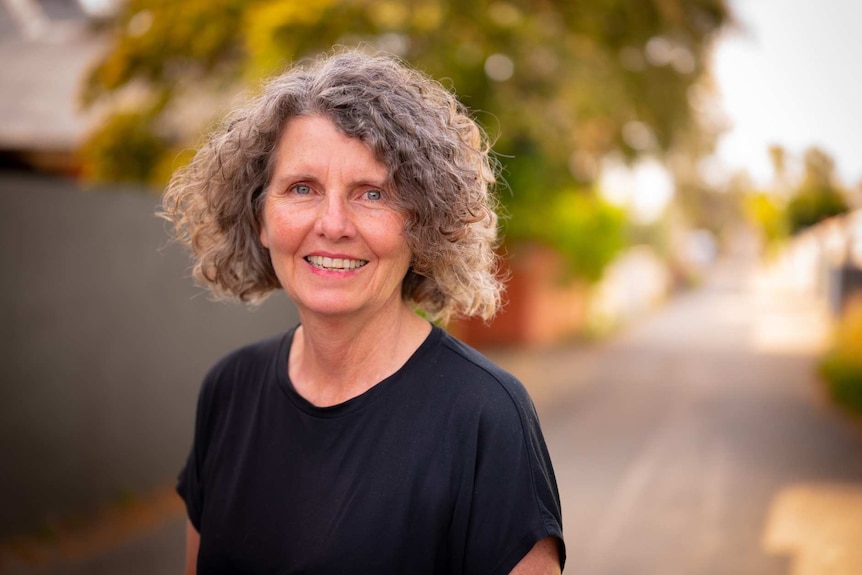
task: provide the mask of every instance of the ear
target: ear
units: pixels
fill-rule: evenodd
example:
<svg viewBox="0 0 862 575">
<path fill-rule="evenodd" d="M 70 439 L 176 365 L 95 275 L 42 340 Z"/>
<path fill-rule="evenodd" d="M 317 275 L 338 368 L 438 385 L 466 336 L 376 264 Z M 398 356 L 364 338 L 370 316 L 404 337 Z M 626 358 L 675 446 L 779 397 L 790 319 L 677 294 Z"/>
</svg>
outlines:
<svg viewBox="0 0 862 575">
<path fill-rule="evenodd" d="M 258 218 L 259 236 L 259 240 L 261 244 L 264 248 L 269 249 L 268 228 L 267 228 L 265 215 L 263 209 L 261 209 Z"/>
<path fill-rule="evenodd" d="M 264 217 L 261 217 L 259 224 L 260 229 L 259 238 L 261 244 L 264 248 L 269 249 L 269 244 L 268 237 L 267 228 Z"/>
<path fill-rule="evenodd" d="M 254 211 L 259 230 L 259 241 L 264 248 L 269 249 L 269 244 L 268 237 L 265 214 L 265 198 L 261 196 L 264 192 L 264 188 L 255 193 L 255 196 L 253 200 Z"/>
</svg>

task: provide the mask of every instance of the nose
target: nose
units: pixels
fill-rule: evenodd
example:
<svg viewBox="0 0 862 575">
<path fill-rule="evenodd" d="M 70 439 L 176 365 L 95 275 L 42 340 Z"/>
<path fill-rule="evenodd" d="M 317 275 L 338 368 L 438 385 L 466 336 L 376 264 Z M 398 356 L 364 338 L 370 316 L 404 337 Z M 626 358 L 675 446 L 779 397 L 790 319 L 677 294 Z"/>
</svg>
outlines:
<svg viewBox="0 0 862 575">
<path fill-rule="evenodd" d="M 318 234 L 332 241 L 336 241 L 345 238 L 351 237 L 355 232 L 355 228 L 351 211 L 347 201 L 342 197 L 336 194 L 327 194 L 322 202 L 320 213 L 315 224 L 315 229 Z"/>
</svg>

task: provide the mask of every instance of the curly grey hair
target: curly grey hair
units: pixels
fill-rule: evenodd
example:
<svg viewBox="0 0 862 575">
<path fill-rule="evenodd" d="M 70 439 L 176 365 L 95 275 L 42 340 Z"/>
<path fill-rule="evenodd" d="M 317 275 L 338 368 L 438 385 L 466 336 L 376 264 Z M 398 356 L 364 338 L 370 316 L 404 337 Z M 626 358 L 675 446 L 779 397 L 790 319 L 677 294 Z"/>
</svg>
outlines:
<svg viewBox="0 0 862 575">
<path fill-rule="evenodd" d="M 405 237 L 414 259 L 402 285 L 402 298 L 433 319 L 445 322 L 452 316 L 492 317 L 500 303 L 502 285 L 497 275 L 497 204 L 493 189 L 497 170 L 486 135 L 452 93 L 433 80 L 391 56 L 344 49 L 301 64 L 268 81 L 262 94 L 226 117 L 189 164 L 175 173 L 163 196 L 161 215 L 174 224 L 176 238 L 190 247 L 194 261 L 194 277 L 218 296 L 255 302 L 280 287 L 268 253 L 259 240 L 261 209 L 273 168 L 275 148 L 286 123 L 293 117 L 317 115 L 327 118 L 346 135 L 364 142 L 387 169 L 396 192 L 396 207 L 406 216 Z"/>
</svg>

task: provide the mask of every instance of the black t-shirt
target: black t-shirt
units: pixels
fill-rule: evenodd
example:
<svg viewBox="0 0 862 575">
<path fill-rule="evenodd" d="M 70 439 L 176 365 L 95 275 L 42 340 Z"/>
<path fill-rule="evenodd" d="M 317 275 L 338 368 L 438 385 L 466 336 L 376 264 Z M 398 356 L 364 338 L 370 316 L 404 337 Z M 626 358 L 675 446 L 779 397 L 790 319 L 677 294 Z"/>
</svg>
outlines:
<svg viewBox="0 0 862 575">
<path fill-rule="evenodd" d="M 294 331 L 238 350 L 221 360 L 206 376 L 199 399 L 194 444 L 178 485 L 190 519 L 201 535 L 198 574 L 433 574 L 507 574 L 537 541 L 549 536 L 558 537 L 563 554 L 560 503 L 551 463 L 532 402 L 519 381 L 437 327 L 399 371 L 359 396 L 333 407 L 316 407 L 298 394 L 288 378 L 287 359 Z"/>
</svg>

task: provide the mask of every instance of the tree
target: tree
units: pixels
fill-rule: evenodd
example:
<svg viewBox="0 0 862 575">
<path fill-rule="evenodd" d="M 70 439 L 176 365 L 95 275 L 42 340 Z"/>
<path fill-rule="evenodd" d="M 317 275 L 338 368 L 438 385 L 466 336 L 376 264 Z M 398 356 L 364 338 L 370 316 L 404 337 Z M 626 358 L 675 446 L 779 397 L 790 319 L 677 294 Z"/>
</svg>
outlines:
<svg viewBox="0 0 862 575">
<path fill-rule="evenodd" d="M 149 119 L 150 130 L 164 151 L 162 159 L 141 151 L 142 172 L 156 174 L 179 150 L 192 146 L 205 125 L 224 111 L 234 94 L 301 57 L 327 50 L 333 44 L 354 45 L 362 43 L 395 53 L 455 89 L 495 140 L 509 188 L 501 196 L 512 216 L 545 220 L 557 194 L 589 193 L 601 158 L 613 150 L 631 159 L 643 153 L 660 154 L 682 144 L 683 136 L 695 129 L 688 92 L 704 74 L 711 41 L 730 17 L 724 0 L 539 0 L 480 1 L 432 0 L 129 0 L 111 26 L 112 44 L 87 79 L 82 93 L 84 103 L 111 102 L 123 113 L 121 101 L 133 101 L 136 113 Z M 103 148 L 112 141 L 108 121 L 89 141 L 85 161 L 93 165 L 90 174 L 113 174 L 99 165 L 111 156 Z M 208 109 L 200 102 L 208 102 L 212 113 L 196 122 L 177 122 L 191 110 Z M 508 236 L 517 240 L 517 226 Z"/>
<path fill-rule="evenodd" d="M 804 174 L 802 182 L 796 189 L 787 207 L 789 224 L 792 233 L 796 233 L 825 219 L 849 211 L 841 189 L 835 181 L 834 170 L 834 160 L 825 152 L 813 146 L 807 150 L 804 156 Z"/>
</svg>

